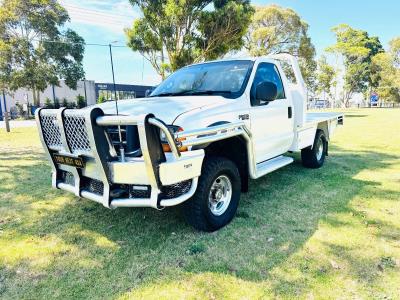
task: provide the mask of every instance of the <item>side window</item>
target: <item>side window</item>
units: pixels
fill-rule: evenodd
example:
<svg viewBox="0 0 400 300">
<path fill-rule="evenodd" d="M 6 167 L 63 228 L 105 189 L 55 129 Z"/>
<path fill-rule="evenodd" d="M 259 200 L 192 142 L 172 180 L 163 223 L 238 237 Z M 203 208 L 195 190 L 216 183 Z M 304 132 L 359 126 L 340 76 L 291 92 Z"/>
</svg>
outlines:
<svg viewBox="0 0 400 300">
<path fill-rule="evenodd" d="M 270 63 L 260 63 L 258 66 L 252 85 L 250 94 L 251 100 L 254 100 L 255 96 L 255 90 L 257 85 L 262 82 L 266 81 L 271 82 L 276 84 L 277 88 L 277 98 L 275 99 L 283 99 L 285 98 L 285 94 L 283 84 L 281 78 L 281 77 L 277 68 L 274 64 Z"/>
</svg>

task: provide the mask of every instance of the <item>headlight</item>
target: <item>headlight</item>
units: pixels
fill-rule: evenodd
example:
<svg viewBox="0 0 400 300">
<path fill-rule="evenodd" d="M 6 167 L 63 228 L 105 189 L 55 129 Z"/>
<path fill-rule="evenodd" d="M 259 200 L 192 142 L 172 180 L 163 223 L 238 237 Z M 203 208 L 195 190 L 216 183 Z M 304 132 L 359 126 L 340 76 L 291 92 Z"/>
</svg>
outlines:
<svg viewBox="0 0 400 300">
<path fill-rule="evenodd" d="M 176 132 L 183 131 L 183 129 L 181 127 L 173 125 L 169 125 L 167 126 L 172 135 L 174 135 Z M 167 139 L 164 132 L 161 129 L 160 132 L 160 138 L 162 143 L 165 144 L 163 143 L 168 143 Z"/>
<path fill-rule="evenodd" d="M 163 131 L 160 130 L 160 138 L 164 152 L 171 152 L 171 149 L 166 137 Z M 183 131 L 183 128 L 180 127 L 175 125 L 169 125 L 167 126 L 172 135 L 173 135 L 177 132 Z M 186 147 L 179 147 L 179 149 L 181 152 L 186 151 L 189 149 Z"/>
</svg>

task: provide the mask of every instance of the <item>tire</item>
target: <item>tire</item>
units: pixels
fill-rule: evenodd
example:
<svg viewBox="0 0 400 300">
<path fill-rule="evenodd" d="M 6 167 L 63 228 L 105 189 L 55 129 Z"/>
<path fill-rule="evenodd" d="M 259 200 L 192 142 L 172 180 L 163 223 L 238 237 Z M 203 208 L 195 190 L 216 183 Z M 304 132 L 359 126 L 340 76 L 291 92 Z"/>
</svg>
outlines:
<svg viewBox="0 0 400 300">
<path fill-rule="evenodd" d="M 197 230 L 211 232 L 216 230 L 228 224 L 233 218 L 237 209 L 241 192 L 241 178 L 237 166 L 231 161 L 222 157 L 207 157 L 203 164 L 202 173 L 198 182 L 197 190 L 193 197 L 183 204 L 183 211 L 186 221 Z M 230 194 L 230 200 L 228 200 Z"/>
<path fill-rule="evenodd" d="M 301 154 L 302 162 L 303 166 L 309 168 L 320 168 L 324 164 L 325 158 L 327 151 L 327 140 L 322 130 L 317 130 L 314 142 L 313 147 L 308 147 L 304 149 L 301 150 Z"/>
</svg>

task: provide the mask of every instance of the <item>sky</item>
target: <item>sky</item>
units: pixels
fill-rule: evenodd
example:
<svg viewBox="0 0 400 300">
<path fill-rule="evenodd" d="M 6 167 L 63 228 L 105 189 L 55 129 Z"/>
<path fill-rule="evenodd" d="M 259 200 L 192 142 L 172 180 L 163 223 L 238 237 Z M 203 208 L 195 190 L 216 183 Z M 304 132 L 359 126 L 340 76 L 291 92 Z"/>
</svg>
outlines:
<svg viewBox="0 0 400 300">
<path fill-rule="evenodd" d="M 60 0 L 61 4 L 68 10 L 71 20 L 67 26 L 78 32 L 88 44 L 92 43 L 117 46 L 112 48 L 116 83 L 153 85 L 160 83 L 160 78 L 149 63 L 139 54 L 126 47 L 126 40 L 123 29 L 131 26 L 134 19 L 142 15 L 137 8 L 132 7 L 128 0 Z M 328 1 L 318 0 L 283 0 L 267 1 L 253 0 L 253 5 L 262 5 L 275 4 L 294 9 L 309 26 L 309 34 L 317 51 L 317 55 L 323 54 L 325 48 L 334 43 L 335 39 L 331 29 L 335 25 L 346 23 L 355 28 L 365 30 L 372 36 L 378 36 L 385 48 L 392 38 L 400 35 L 400 0 L 332 0 Z M 87 79 L 99 82 L 112 82 L 109 50 L 108 46 L 95 46 L 87 45 L 85 50 L 84 67 Z"/>
</svg>

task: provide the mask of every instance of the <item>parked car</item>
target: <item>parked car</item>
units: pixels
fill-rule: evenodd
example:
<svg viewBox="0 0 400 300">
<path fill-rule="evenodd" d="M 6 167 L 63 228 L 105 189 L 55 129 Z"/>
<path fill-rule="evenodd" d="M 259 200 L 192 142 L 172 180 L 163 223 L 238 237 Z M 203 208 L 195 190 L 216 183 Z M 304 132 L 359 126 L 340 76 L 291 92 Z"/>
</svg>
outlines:
<svg viewBox="0 0 400 300">
<path fill-rule="evenodd" d="M 320 99 L 316 99 L 312 102 L 314 102 L 314 108 L 319 109 L 330 108 L 330 102 L 327 100 Z"/>
</svg>

